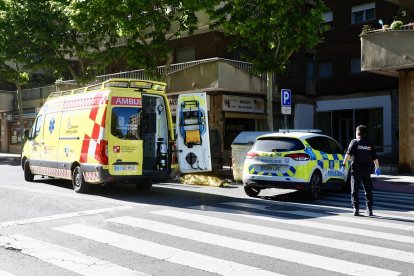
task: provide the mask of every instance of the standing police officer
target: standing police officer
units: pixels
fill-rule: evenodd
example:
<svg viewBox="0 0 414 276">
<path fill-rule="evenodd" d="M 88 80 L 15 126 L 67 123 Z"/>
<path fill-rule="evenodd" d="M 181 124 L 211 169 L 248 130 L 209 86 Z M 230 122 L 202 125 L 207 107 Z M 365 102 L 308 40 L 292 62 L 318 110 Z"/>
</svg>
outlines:
<svg viewBox="0 0 414 276">
<path fill-rule="evenodd" d="M 365 125 L 361 125 L 356 128 L 356 138 L 351 141 L 342 165 L 344 166 L 353 156 L 351 167 L 351 196 L 353 207 L 353 212 L 354 216 L 359 216 L 359 189 L 361 180 L 364 188 L 367 207 L 366 214 L 368 216 L 373 216 L 372 208 L 373 204 L 373 197 L 372 190 L 373 188 L 370 175 L 371 175 L 372 163 L 373 161 L 375 165 L 375 174 L 380 175 L 381 173 L 377 155 L 373 145 L 366 138 L 367 129 Z"/>
</svg>

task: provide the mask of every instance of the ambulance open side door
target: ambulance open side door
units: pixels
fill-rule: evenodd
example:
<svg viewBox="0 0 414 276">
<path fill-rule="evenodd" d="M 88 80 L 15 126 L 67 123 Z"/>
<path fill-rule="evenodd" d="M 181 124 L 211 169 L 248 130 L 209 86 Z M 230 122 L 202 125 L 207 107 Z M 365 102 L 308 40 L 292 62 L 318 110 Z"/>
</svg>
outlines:
<svg viewBox="0 0 414 276">
<path fill-rule="evenodd" d="M 176 132 L 177 136 L 176 143 L 178 151 L 178 161 L 181 173 L 207 172 L 212 170 L 210 147 L 208 122 L 207 97 L 206 92 L 195 93 L 179 95 L 177 103 L 176 128 Z"/>
</svg>

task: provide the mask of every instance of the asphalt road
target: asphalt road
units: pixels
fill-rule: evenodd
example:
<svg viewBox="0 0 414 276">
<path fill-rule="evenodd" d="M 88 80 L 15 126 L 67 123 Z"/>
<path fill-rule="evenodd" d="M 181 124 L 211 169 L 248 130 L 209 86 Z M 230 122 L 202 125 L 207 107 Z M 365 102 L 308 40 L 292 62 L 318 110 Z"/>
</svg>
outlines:
<svg viewBox="0 0 414 276">
<path fill-rule="evenodd" d="M 1 163 L 0 171 L 0 275 L 131 275 L 351 275 L 414 275 L 414 194 L 408 194 L 376 191 L 375 196 L 375 217 L 351 217 L 349 196 L 335 191 L 324 193 L 322 198 L 315 202 L 308 201 L 296 193 L 277 190 L 264 191 L 261 198 L 247 198 L 241 186 L 233 185 L 226 188 L 188 186 L 175 183 L 156 184 L 150 192 L 142 193 L 136 191 L 134 186 L 122 185 L 107 187 L 96 187 L 89 195 L 77 194 L 72 190 L 70 181 L 36 177 L 35 182 L 30 183 L 23 181 L 23 172 L 17 164 Z"/>
</svg>

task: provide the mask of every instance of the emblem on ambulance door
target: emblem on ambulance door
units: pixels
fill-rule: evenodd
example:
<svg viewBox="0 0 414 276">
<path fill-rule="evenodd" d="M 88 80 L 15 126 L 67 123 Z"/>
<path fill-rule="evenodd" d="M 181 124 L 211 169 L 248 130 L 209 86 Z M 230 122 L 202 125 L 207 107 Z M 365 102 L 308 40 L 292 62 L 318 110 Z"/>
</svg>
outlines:
<svg viewBox="0 0 414 276">
<path fill-rule="evenodd" d="M 120 146 L 113 146 L 113 152 L 115 153 L 119 153 L 120 151 Z"/>
<path fill-rule="evenodd" d="M 52 134 L 54 130 L 55 126 L 55 120 L 53 116 L 49 122 L 49 130 L 50 134 Z"/>
</svg>

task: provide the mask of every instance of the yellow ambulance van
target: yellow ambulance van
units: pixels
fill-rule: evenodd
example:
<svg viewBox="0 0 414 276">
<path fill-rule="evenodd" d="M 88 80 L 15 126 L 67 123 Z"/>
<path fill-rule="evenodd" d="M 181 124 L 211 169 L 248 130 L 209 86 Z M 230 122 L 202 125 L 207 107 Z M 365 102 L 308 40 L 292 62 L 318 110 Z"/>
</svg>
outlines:
<svg viewBox="0 0 414 276">
<path fill-rule="evenodd" d="M 135 183 L 139 189 L 146 190 L 151 188 L 153 182 L 167 180 L 171 174 L 173 144 L 177 142 L 179 166 L 181 173 L 211 171 L 206 93 L 199 93 L 180 95 L 178 99 L 177 114 L 177 131 L 173 129 L 172 117 L 165 92 L 166 84 L 161 82 L 130 79 L 111 79 L 99 84 L 68 91 L 52 93 L 42 107 L 31 130 L 25 130 L 26 142 L 23 148 L 21 163 L 26 181 L 33 181 L 35 175 L 46 176 L 71 180 L 75 192 L 86 192 L 92 184 L 103 184 L 117 182 Z M 175 140 L 175 133 L 179 136 Z"/>
</svg>

